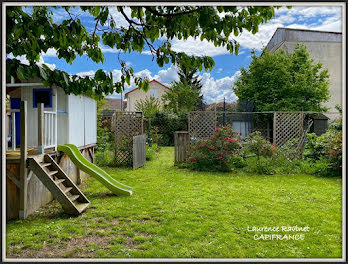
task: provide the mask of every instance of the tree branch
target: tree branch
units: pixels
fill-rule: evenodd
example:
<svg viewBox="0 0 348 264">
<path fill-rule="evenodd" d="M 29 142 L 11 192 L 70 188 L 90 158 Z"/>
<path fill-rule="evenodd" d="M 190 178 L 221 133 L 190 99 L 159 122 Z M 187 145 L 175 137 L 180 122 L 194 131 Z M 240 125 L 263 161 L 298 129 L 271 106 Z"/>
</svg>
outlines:
<svg viewBox="0 0 348 264">
<path fill-rule="evenodd" d="M 156 9 L 151 9 L 151 7 L 145 7 L 146 10 L 155 15 L 164 17 L 168 17 L 179 16 L 183 15 L 190 14 L 194 13 L 201 9 L 201 7 L 199 7 L 195 9 L 187 11 L 186 11 L 175 13 L 166 14 L 158 12 Z"/>
</svg>

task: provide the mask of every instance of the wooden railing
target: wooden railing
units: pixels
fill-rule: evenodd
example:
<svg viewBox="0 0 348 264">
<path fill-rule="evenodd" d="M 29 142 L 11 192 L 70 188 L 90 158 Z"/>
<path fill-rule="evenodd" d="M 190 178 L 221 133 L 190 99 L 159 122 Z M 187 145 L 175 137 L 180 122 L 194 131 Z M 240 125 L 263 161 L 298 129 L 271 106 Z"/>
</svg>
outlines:
<svg viewBox="0 0 348 264">
<path fill-rule="evenodd" d="M 57 113 L 52 111 L 44 111 L 44 148 L 49 148 L 56 147 L 57 145 Z"/>
<path fill-rule="evenodd" d="M 10 150 L 9 147 L 9 142 L 8 140 L 6 144 L 7 150 L 8 151 L 16 151 L 16 114 L 17 112 L 21 112 L 20 111 L 19 109 L 12 109 L 8 110 L 11 122 L 10 124 L 9 122 L 9 135 L 6 135 L 6 139 L 7 141 L 7 137 L 10 136 L 12 145 Z"/>
<path fill-rule="evenodd" d="M 38 104 L 38 149 L 40 153 L 44 153 L 44 149 L 51 148 L 56 148 L 57 146 L 57 139 L 58 141 L 57 132 L 57 115 L 56 111 L 44 111 L 44 106 L 42 103 Z"/>
</svg>

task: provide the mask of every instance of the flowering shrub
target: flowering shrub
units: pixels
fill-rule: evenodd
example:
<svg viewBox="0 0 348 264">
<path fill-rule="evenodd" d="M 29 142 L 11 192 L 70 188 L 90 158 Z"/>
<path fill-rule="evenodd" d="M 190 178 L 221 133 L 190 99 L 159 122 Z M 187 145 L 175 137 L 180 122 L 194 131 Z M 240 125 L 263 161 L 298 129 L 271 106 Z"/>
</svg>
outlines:
<svg viewBox="0 0 348 264">
<path fill-rule="evenodd" d="M 320 136 L 316 136 L 315 134 L 308 134 L 307 137 L 308 142 L 305 147 L 304 153 L 304 157 L 307 161 L 311 162 L 316 169 L 315 170 L 316 173 L 324 176 L 341 176 L 342 174 L 342 120 L 338 119 L 332 123 L 328 131 Z"/>
<path fill-rule="evenodd" d="M 313 135 L 315 134 L 308 135 L 308 142 L 305 149 L 304 153 L 304 157 L 309 160 L 313 163 L 322 163 L 322 166 L 316 165 L 314 166 L 318 168 L 315 173 L 322 175 L 327 176 L 341 175 L 342 171 L 342 131 L 330 130 L 320 136 Z"/>
<path fill-rule="evenodd" d="M 260 156 L 267 157 L 272 157 L 275 151 L 275 146 L 263 137 L 262 137 L 260 132 L 259 131 L 255 131 L 247 136 L 246 138 L 246 142 L 244 147 L 244 151 L 247 153 L 248 152 L 256 155 L 259 161 Z"/>
<path fill-rule="evenodd" d="M 230 125 L 223 127 L 218 127 L 210 138 L 206 140 L 199 140 L 192 146 L 190 150 L 190 154 L 186 162 L 191 169 L 210 171 L 230 171 L 235 165 L 242 166 L 242 161 L 234 157 L 239 154 L 241 149 L 244 144 L 241 139 L 237 132 L 233 131 Z"/>
</svg>

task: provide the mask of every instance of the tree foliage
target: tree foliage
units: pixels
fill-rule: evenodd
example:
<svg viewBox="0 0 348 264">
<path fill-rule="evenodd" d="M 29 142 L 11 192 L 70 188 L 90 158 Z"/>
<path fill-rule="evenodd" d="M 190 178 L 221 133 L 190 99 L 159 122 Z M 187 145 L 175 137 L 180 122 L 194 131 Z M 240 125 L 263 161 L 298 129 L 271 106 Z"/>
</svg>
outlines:
<svg viewBox="0 0 348 264">
<path fill-rule="evenodd" d="M 170 90 L 168 90 L 162 95 L 162 99 L 164 106 L 167 111 L 171 111 L 177 114 L 182 113 L 187 113 L 194 110 L 196 104 L 199 98 L 199 92 L 191 87 L 191 86 L 185 83 L 177 82 L 173 82 L 171 86 Z"/>
<path fill-rule="evenodd" d="M 148 90 L 148 80 L 133 76 L 134 71 L 119 58 L 122 74 L 120 81 L 114 82 L 110 73 L 98 70 L 93 78 L 70 75 L 63 71 L 57 70 L 52 70 L 46 66 L 41 67 L 37 65 L 41 54 L 52 48 L 56 50 L 57 56 L 71 64 L 77 56 L 87 55 L 94 63 L 102 63 L 105 59 L 99 46 L 100 42 L 111 48 L 115 48 L 125 53 L 135 51 L 140 53 L 145 50 L 150 52 L 160 67 L 170 63 L 179 62 L 189 68 L 211 70 L 214 65 L 213 58 L 206 56 L 190 56 L 182 52 L 176 52 L 171 49 L 171 40 L 176 39 L 200 38 L 212 43 L 216 46 L 225 47 L 231 53 L 238 53 L 239 43 L 232 36 L 238 36 L 243 30 L 247 30 L 255 34 L 258 30 L 259 25 L 266 22 L 274 16 L 275 7 L 250 6 L 239 8 L 232 6 L 150 6 L 142 7 L 136 6 L 130 7 L 130 13 L 124 6 L 118 6 L 117 9 L 127 22 L 129 26 L 120 26 L 112 15 L 111 6 L 83 6 L 79 8 L 79 12 L 88 12 L 94 19 L 95 27 L 90 33 L 81 22 L 78 15 L 74 14 L 77 8 L 65 7 L 50 7 L 36 6 L 32 7 L 32 12 L 25 11 L 24 7 L 18 6 L 7 6 L 6 11 L 6 53 L 15 56 L 24 56 L 29 62 L 30 66 L 24 66 L 16 59 L 8 59 L 6 65 L 8 79 L 12 76 L 24 79 L 34 76 L 39 76 L 44 83 L 49 86 L 55 84 L 60 86 L 68 93 L 80 94 L 94 92 L 98 95 L 106 95 L 123 90 L 126 82 L 129 86 L 132 78 L 140 89 Z M 66 16 L 62 22 L 54 22 L 52 18 L 52 8 L 66 10 Z"/>
<path fill-rule="evenodd" d="M 233 89 L 239 100 L 247 100 L 253 103 L 254 110 L 261 111 L 278 111 L 282 110 L 289 111 L 324 111 L 327 109 L 320 104 L 329 99 L 329 77 L 328 70 L 323 68 L 321 63 L 316 63 L 310 58 L 305 46 L 298 44 L 292 54 L 288 54 L 282 50 L 272 53 L 268 52 L 264 50 L 262 55 L 258 56 L 254 53 L 248 69 L 241 68 L 241 75 L 235 83 Z"/>
<path fill-rule="evenodd" d="M 201 93 L 201 89 L 203 85 L 202 81 L 201 80 L 197 74 L 196 76 L 197 69 L 193 68 L 188 68 L 181 66 L 178 71 L 179 81 L 180 82 L 190 86 L 191 88 L 192 89 L 196 91 L 199 95 L 195 104 L 195 109 L 203 110 L 204 106 L 203 100 L 203 96 Z"/>
<path fill-rule="evenodd" d="M 159 99 L 156 98 L 152 96 L 148 97 L 147 97 L 143 100 L 141 99 L 136 102 L 135 107 L 136 111 L 141 111 L 145 117 L 151 117 L 155 116 L 156 113 L 160 111 L 161 108 Z"/>
</svg>

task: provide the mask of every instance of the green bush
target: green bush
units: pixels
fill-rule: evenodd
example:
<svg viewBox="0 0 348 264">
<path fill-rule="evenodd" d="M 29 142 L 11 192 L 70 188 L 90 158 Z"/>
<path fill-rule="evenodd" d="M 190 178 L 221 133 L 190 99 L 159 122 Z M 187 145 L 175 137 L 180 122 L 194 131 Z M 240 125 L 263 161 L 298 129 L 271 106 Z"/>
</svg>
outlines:
<svg viewBox="0 0 348 264">
<path fill-rule="evenodd" d="M 190 154 L 186 162 L 188 167 L 195 170 L 210 171 L 230 171 L 236 167 L 240 167 L 244 165 L 240 158 L 233 157 L 241 154 L 239 154 L 243 144 L 241 138 L 238 133 L 232 130 L 230 125 L 223 127 L 218 127 L 210 138 L 206 140 L 200 140 L 193 145 L 190 149 Z"/>
<path fill-rule="evenodd" d="M 148 161 L 153 160 L 154 157 L 157 151 L 158 153 L 159 149 L 159 148 L 157 144 L 153 144 L 150 146 L 151 145 L 146 145 L 146 160 Z"/>
<path fill-rule="evenodd" d="M 158 136 L 158 139 L 153 138 L 153 142 L 160 145 L 169 146 L 174 146 L 174 133 L 177 131 L 187 131 L 187 114 L 178 114 L 167 112 L 161 111 L 156 113 L 153 117 L 145 117 L 146 130 L 149 138 Z"/>
<path fill-rule="evenodd" d="M 267 175 L 271 175 L 276 173 L 276 167 L 274 163 L 274 160 L 260 156 L 259 158 L 255 157 L 251 157 L 247 159 L 247 166 L 244 170 L 245 172 L 252 173 L 263 174 Z"/>
<path fill-rule="evenodd" d="M 107 150 L 103 151 L 99 151 L 95 152 L 95 160 L 97 165 L 102 166 L 113 166 L 115 165 L 115 161 L 114 150 Z"/>
<path fill-rule="evenodd" d="M 102 110 L 105 103 L 105 100 L 101 100 L 97 101 L 97 142 L 94 155 L 95 155 L 95 161 L 97 165 L 104 166 L 110 166 L 114 165 L 114 133 L 110 131 L 104 123 L 105 121 L 102 117 Z"/>
<path fill-rule="evenodd" d="M 261 135 L 261 132 L 257 131 L 255 131 L 247 136 L 246 138 L 246 142 L 244 147 L 243 150 L 244 153 L 248 153 L 248 152 L 253 154 L 256 155 L 256 156 L 259 161 L 260 157 L 260 156 L 267 157 L 272 157 L 274 153 L 276 147 L 272 144 Z"/>
</svg>

